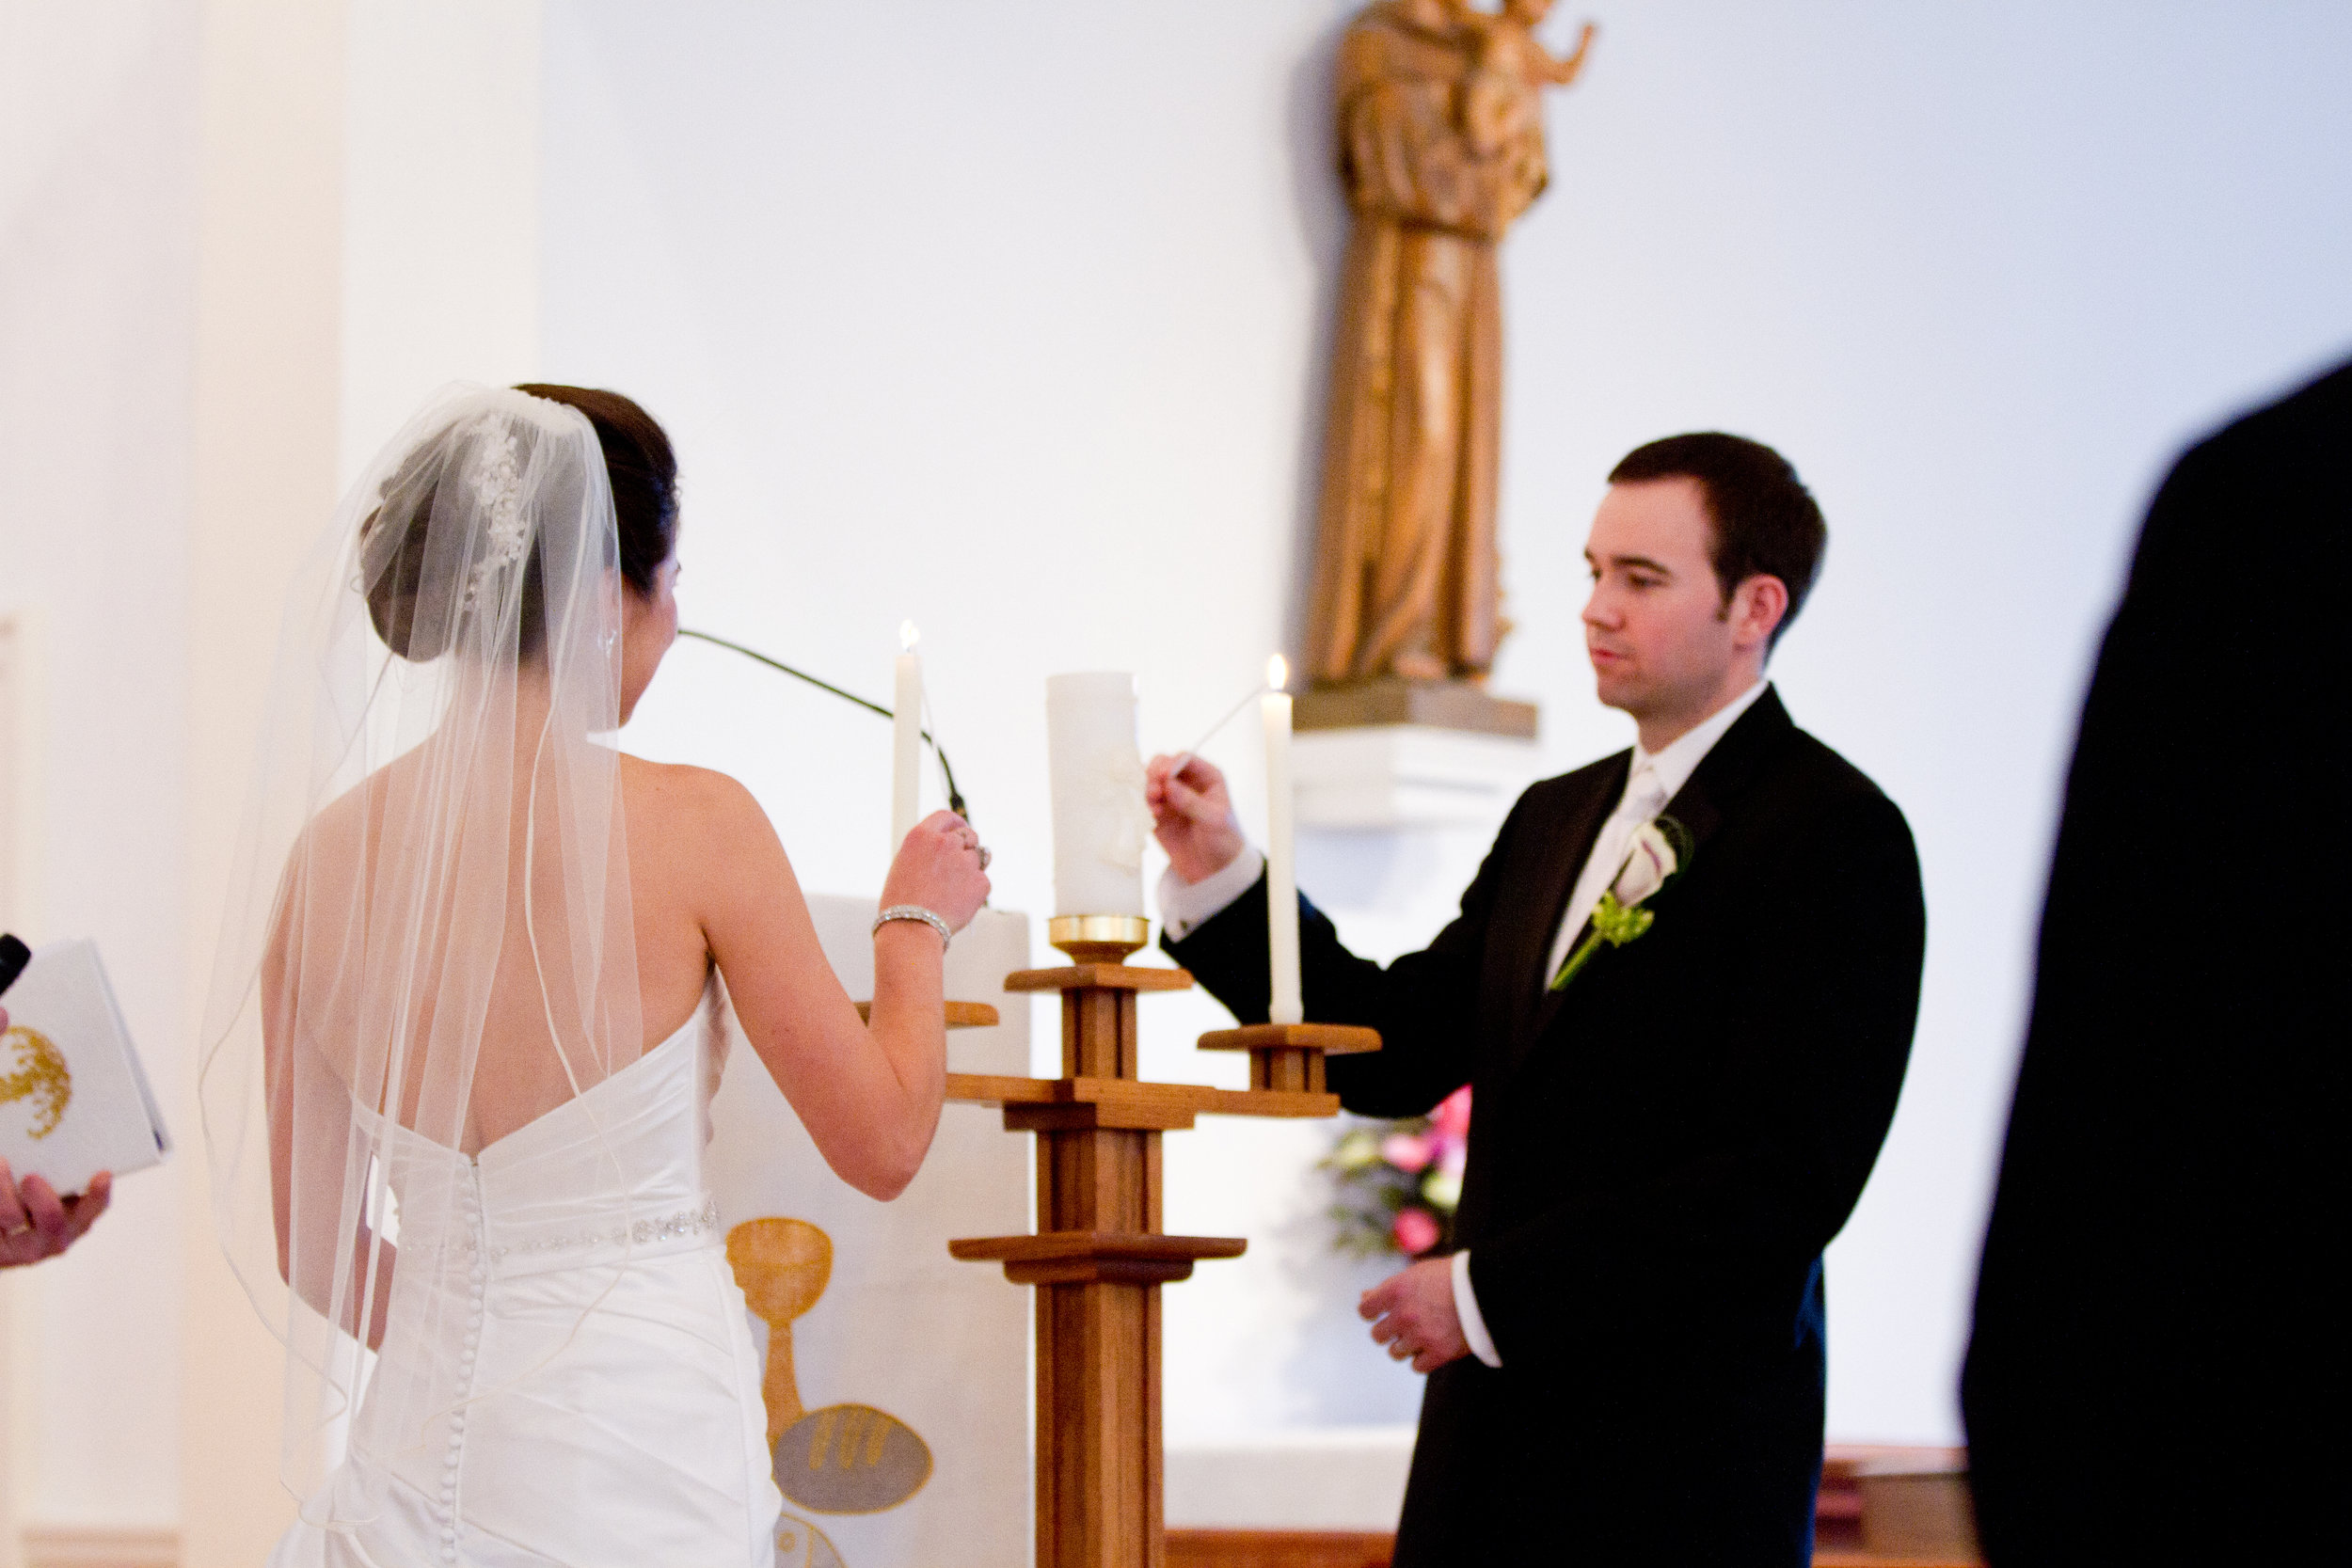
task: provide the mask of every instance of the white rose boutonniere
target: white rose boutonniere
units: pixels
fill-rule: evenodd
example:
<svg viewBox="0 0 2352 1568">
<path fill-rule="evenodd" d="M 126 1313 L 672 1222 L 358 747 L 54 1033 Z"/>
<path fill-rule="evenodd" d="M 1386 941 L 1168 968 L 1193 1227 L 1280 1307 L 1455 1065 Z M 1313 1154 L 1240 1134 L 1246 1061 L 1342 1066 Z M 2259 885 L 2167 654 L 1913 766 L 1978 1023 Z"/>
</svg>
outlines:
<svg viewBox="0 0 2352 1568">
<path fill-rule="evenodd" d="M 1639 829 L 1625 863 L 1610 889 L 1604 893 L 1590 920 L 1590 932 L 1563 964 L 1548 988 L 1555 991 L 1565 989 L 1603 945 L 1623 946 L 1647 932 L 1656 919 L 1654 911 L 1641 907 L 1688 864 L 1692 846 L 1688 831 L 1671 816 L 1661 816 Z"/>
</svg>

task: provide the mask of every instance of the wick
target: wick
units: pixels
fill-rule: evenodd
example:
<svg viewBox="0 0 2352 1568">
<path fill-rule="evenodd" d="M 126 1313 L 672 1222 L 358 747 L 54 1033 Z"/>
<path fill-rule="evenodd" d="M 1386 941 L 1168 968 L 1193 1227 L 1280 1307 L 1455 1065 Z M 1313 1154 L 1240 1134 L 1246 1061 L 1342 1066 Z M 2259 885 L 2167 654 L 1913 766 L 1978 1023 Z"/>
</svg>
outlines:
<svg viewBox="0 0 2352 1568">
<path fill-rule="evenodd" d="M 1248 691 L 1238 701 L 1189 747 L 1179 752 L 1172 761 L 1169 770 L 1171 777 L 1180 773 L 1215 736 L 1254 700 L 1276 689 L 1270 686 L 1263 685 Z"/>
</svg>

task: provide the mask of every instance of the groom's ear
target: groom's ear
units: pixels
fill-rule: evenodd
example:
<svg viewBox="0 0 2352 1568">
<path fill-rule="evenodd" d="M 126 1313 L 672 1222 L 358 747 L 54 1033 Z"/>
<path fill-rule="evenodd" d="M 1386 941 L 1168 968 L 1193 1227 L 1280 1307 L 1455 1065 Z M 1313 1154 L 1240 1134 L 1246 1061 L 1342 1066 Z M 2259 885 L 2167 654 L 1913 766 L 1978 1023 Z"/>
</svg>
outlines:
<svg viewBox="0 0 2352 1568">
<path fill-rule="evenodd" d="M 1742 648 L 1754 646 L 1769 650 L 1787 616 L 1791 599 L 1786 583 L 1776 576 L 1762 573 L 1750 575 L 1733 589 L 1726 606 L 1726 618 L 1732 625 L 1736 641 Z"/>
</svg>

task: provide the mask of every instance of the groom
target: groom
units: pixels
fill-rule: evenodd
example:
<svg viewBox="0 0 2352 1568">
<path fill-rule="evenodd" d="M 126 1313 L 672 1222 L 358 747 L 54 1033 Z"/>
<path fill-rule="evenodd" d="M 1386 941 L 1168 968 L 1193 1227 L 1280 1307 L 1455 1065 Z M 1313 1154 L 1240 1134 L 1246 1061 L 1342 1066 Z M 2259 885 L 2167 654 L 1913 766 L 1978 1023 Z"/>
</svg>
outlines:
<svg viewBox="0 0 2352 1568">
<path fill-rule="evenodd" d="M 1809 1563 L 1822 1436 L 1825 1300 L 1820 1255 L 1859 1197 L 1895 1108 L 1915 1023 L 1925 929 L 1917 863 L 1903 816 L 1863 774 L 1792 723 L 1762 670 L 1816 578 L 1826 532 L 1815 501 L 1779 454 L 1746 439 L 1708 433 L 1640 447 L 1615 467 L 1585 547 L 1594 585 L 1582 619 L 1600 699 L 1636 721 L 1638 745 L 1524 793 L 1450 924 L 1430 947 L 1383 968 L 1345 952 L 1327 917 L 1300 899 L 1306 1016 L 1379 1029 L 1383 1051 L 1329 1062 L 1329 1082 L 1352 1112 L 1387 1117 L 1421 1115 L 1465 1082 L 1476 1087 L 1455 1255 L 1413 1264 L 1364 1296 L 1375 1337 L 1429 1376 L 1398 1541 L 1397 1568 L 1511 1560 L 1763 1565 Z M 1214 768 L 1152 766 L 1148 793 L 1171 868 L 1160 893 L 1169 953 L 1245 1022 L 1267 1016 L 1266 885 Z M 1679 872 L 1624 921 L 1605 898 L 1651 820 L 1661 818 Z M 1596 925 L 1623 933 L 1648 912 L 1649 927 L 1555 980 Z"/>
</svg>

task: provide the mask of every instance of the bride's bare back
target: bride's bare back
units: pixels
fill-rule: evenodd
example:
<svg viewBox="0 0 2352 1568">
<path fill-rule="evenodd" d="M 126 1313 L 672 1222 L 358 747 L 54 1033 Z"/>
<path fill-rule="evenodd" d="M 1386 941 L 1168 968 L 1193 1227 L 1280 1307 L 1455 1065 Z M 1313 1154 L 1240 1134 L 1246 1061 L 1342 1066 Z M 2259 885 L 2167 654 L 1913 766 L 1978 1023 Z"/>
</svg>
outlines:
<svg viewBox="0 0 2352 1568">
<path fill-rule="evenodd" d="M 861 1018 L 822 953 L 804 897 L 776 832 L 749 792 L 726 774 L 618 757 L 625 882 L 634 940 L 639 1038 L 606 1060 L 586 1060 L 566 961 L 572 936 L 526 903 L 527 884 L 561 877 L 556 854 L 523 855 L 530 804 L 518 795 L 512 809 L 509 892 L 466 1103 L 459 1147 L 473 1154 L 517 1131 L 677 1032 L 695 1013 L 714 968 L 723 976 L 747 1037 L 837 1174 L 870 1196 L 891 1197 L 910 1180 L 931 1139 L 944 1094 L 942 944 L 928 925 L 893 921 L 875 934 L 877 989 L 871 1023 Z M 425 751 L 401 759 L 322 815 L 301 866 L 313 890 L 342 903 L 349 878 L 376 888 L 387 846 L 387 806 L 432 759 Z M 960 929 L 987 895 L 966 824 L 942 812 L 911 833 L 891 871 L 883 901 L 930 907 Z M 397 1094 L 352 1056 L 337 1063 L 339 1078 L 407 1126 L 421 1126 L 421 1090 L 437 1021 L 426 1004 L 407 1022 L 409 1069 Z M 417 995 L 438 995 L 446 967 L 469 961 L 461 940 L 416 955 Z M 263 983 L 285 1008 L 304 978 L 276 951 Z M 537 910 L 563 911 L 560 888 L 538 887 Z M 366 1026 L 354 1017 L 338 1032 L 355 1048 Z"/>
</svg>

